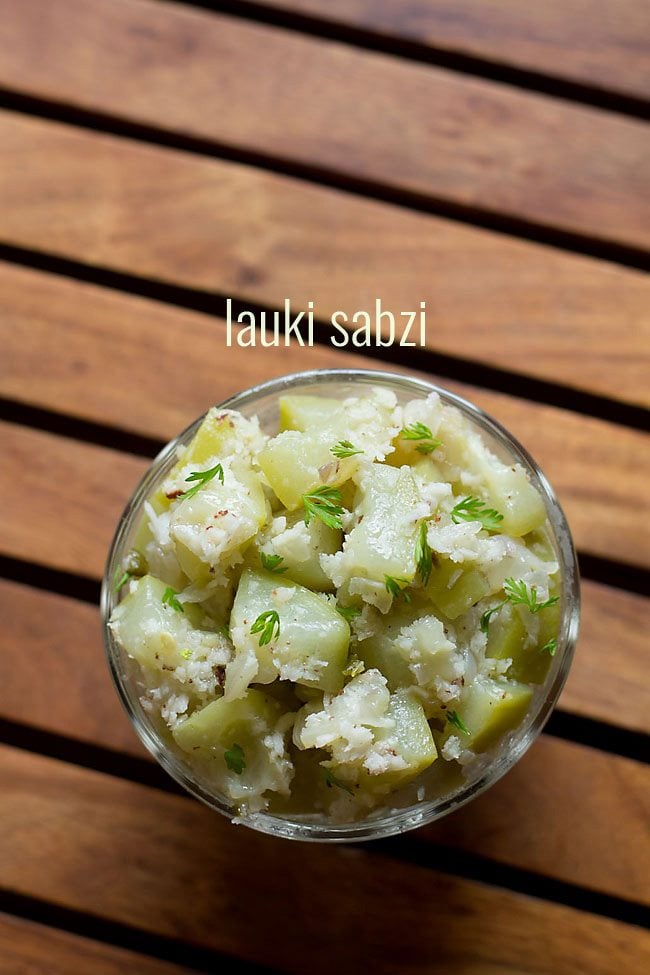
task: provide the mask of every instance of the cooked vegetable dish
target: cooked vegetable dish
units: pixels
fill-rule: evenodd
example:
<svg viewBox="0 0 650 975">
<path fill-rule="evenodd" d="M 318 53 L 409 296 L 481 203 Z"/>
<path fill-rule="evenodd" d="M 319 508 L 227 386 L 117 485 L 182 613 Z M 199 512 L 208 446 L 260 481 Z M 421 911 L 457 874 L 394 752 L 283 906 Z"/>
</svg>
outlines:
<svg viewBox="0 0 650 975">
<path fill-rule="evenodd" d="M 393 393 L 376 388 L 342 401 L 316 396 L 288 395 L 279 400 L 279 432 L 270 438 L 256 420 L 226 409 L 211 409 L 163 481 L 145 503 L 145 515 L 114 582 L 121 595 L 109 626 L 126 655 L 149 719 L 207 792 L 222 796 L 240 818 L 264 811 L 281 816 L 321 817 L 338 823 L 364 818 L 377 809 L 440 794 L 462 782 L 463 770 L 492 759 L 527 717 L 536 688 L 544 683 L 557 646 L 559 618 L 559 567 L 547 528 L 545 506 L 522 467 L 499 460 L 465 416 L 434 394 L 399 406 Z"/>
</svg>

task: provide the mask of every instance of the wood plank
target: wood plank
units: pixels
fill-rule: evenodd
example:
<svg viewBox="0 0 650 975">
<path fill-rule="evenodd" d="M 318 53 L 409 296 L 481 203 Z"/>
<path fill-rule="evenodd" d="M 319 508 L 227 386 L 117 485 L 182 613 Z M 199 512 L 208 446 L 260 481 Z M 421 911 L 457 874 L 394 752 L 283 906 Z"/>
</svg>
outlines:
<svg viewBox="0 0 650 975">
<path fill-rule="evenodd" d="M 289 296 L 297 309 L 314 300 L 317 316 L 327 320 L 339 308 L 351 316 L 358 308 L 373 308 L 376 297 L 395 314 L 427 304 L 427 342 L 431 349 L 632 402 L 650 405 L 646 375 L 648 371 L 650 279 L 640 272 L 573 255 L 253 169 L 78 130 L 0 112 L 0 140 L 4 149 L 4 173 L 0 188 L 3 239 L 9 243 L 116 270 L 280 307 Z M 9 294 L 18 314 L 29 314 L 28 299 L 16 297 L 14 288 Z"/>
<path fill-rule="evenodd" d="M 149 0 L 69 0 L 64 6 L 43 0 L 25 0 L 3 20 L 0 82 L 7 87 L 260 153 L 386 185 L 412 193 L 637 247 L 650 246 L 650 190 L 647 165 L 650 141 L 642 122 L 443 70 L 239 20 Z"/>
<path fill-rule="evenodd" d="M 646 807 L 650 771 L 635 762 L 543 735 L 519 764 L 498 785 L 460 812 L 418 832 L 418 838 L 477 853 L 498 861 L 630 899 L 650 901 L 648 873 L 640 856 L 650 811 Z M 141 758 L 144 754 L 117 699 L 104 663 L 95 608 L 74 601 L 0 580 L 0 618 L 7 621 L 6 653 L 12 664 L 0 686 L 0 717 Z M 627 687 L 613 671 L 607 683 L 629 695 L 607 719 L 623 722 L 638 708 L 642 727 L 648 726 L 641 656 L 639 683 Z M 614 814 L 617 825 L 616 839 L 605 844 Z M 568 685 L 578 686 L 581 676 L 574 671 Z M 588 647 L 597 657 L 601 647 L 597 645 Z M 540 829 L 540 823 L 553 824 L 552 830 Z M 516 832 L 511 829 L 513 818 L 518 824 Z M 585 698 L 589 686 L 580 687 Z M 597 705 L 590 716 L 598 716 Z"/>
<path fill-rule="evenodd" d="M 3 352 L 0 364 L 0 394 L 33 405 L 37 405 L 166 439 L 215 397 L 223 397 L 255 384 L 260 379 L 307 369 L 354 366 L 360 360 L 330 346 L 253 349 L 224 349 L 223 321 L 210 317 L 0 261 L 0 330 Z M 606 394 L 650 404 L 650 388 L 645 379 L 649 369 L 650 317 L 641 313 L 650 303 L 650 279 L 645 302 L 639 303 L 639 329 L 630 328 L 616 353 L 618 321 L 611 317 L 612 327 L 600 328 L 596 308 L 590 325 L 585 314 L 584 329 L 575 321 L 565 330 L 566 344 L 560 348 L 551 340 L 543 370 L 561 379 L 564 368 L 576 377 L 575 359 L 580 359 L 584 385 Z M 516 345 L 536 363 L 541 351 L 529 330 L 513 331 L 506 348 Z M 228 369 L 215 372 L 213 364 L 216 356 L 228 356 Z M 594 337 L 583 349 L 577 348 L 593 325 Z M 111 361 L 111 384 L 106 382 L 105 363 Z M 133 362 L 138 364 L 138 383 L 132 383 Z M 380 362 L 367 360 L 368 367 L 379 368 Z M 471 356 L 475 345 L 473 341 L 465 351 Z M 618 288 L 612 290 L 612 300 L 619 298 Z M 178 369 L 179 354 L 183 360 L 183 370 Z M 496 357 L 504 363 L 500 349 Z"/>
<path fill-rule="evenodd" d="M 456 54 L 468 55 L 527 71 L 535 71 L 573 82 L 646 100 L 650 91 L 650 52 L 647 41 L 650 29 L 650 15 L 646 0 L 621 0 L 614 6 L 606 0 L 547 0 L 542 4 L 524 7 L 519 0 L 452 0 L 402 0 L 398 5 L 387 0 L 258 0 L 258 5 L 289 12 L 314 16 L 385 36 Z"/>
<path fill-rule="evenodd" d="M 155 305 L 135 303 L 141 324 L 150 308 L 150 325 L 131 330 L 132 317 L 121 324 L 116 305 L 114 317 L 92 313 L 82 320 L 54 331 L 47 337 L 43 321 L 16 346 L 8 321 L 3 326 L 8 348 L 6 385 L 0 386 L 9 396 L 17 391 L 57 409 L 83 410 L 84 415 L 106 417 L 112 422 L 171 437 L 214 402 L 238 389 L 291 368 L 340 365 L 368 365 L 367 359 L 336 358 L 333 350 L 317 348 L 294 349 L 291 357 L 279 349 L 226 349 L 223 323 L 161 310 Z M 631 564 L 649 565 L 650 513 L 643 466 L 639 463 L 649 440 L 643 433 L 552 407 L 533 404 L 496 393 L 444 382 L 446 386 L 462 393 L 495 416 L 532 451 L 554 485 L 566 510 L 578 545 L 583 551 Z M 23 452 L 37 449 L 39 434 L 15 432 L 12 462 L 23 466 L 28 459 Z M 97 573 L 106 548 L 99 544 L 90 558 L 85 524 L 78 546 L 87 571 Z M 42 447 L 49 463 L 65 477 L 62 458 L 69 446 L 56 447 L 46 437 Z M 84 445 L 69 445 L 71 464 L 79 466 L 80 483 L 88 481 L 83 469 Z M 124 458 L 127 469 L 123 500 L 143 466 Z M 6 473 L 9 493 L 20 508 L 21 486 Z M 38 561 L 43 557 L 37 536 L 26 547 Z M 23 550 L 16 521 L 7 527 L 14 544 Z M 116 518 L 120 507 L 115 494 L 108 506 L 100 506 Z M 90 519 L 95 514 L 88 499 L 80 507 Z M 227 369 L 215 369 L 215 362 L 227 355 Z M 114 460 L 101 460 L 104 477 Z M 132 363 L 143 363 L 135 383 Z M 31 459 L 31 468 L 21 475 L 23 482 L 36 469 Z M 52 349 L 52 357 L 43 357 L 44 349 Z M 98 478 L 86 488 L 97 490 Z M 69 390 L 64 377 L 73 376 Z M 181 322 L 192 334 L 180 330 Z M 105 369 L 111 361 L 110 379 Z"/>
<path fill-rule="evenodd" d="M 450 876 L 364 851 L 307 844 L 291 844 L 233 827 L 198 803 L 39 757 L 3 748 L 0 767 L 8 786 L 0 815 L 0 838 L 6 883 L 10 888 L 73 908 L 92 909 L 96 915 L 295 972 L 304 973 L 306 957 L 313 975 L 333 970 L 357 971 L 368 966 L 380 973 L 403 971 L 406 958 L 410 973 L 429 973 L 438 967 L 463 973 L 488 973 L 507 970 L 558 975 L 584 969 L 594 975 L 643 970 L 650 961 L 650 937 L 639 928 Z M 54 851 L 56 855 L 43 870 L 43 857 Z"/>
<path fill-rule="evenodd" d="M 0 618 L 5 621 L 5 646 L 12 663 L 0 685 L 0 712 L 7 718 L 40 727 L 47 715 L 47 729 L 113 748 L 143 754 L 117 702 L 105 670 L 97 665 L 103 654 L 97 609 L 76 601 L 3 580 L 0 584 Z M 560 703 L 564 709 L 583 716 L 643 733 L 650 733 L 650 710 L 645 676 L 648 605 L 647 599 L 583 580 L 583 618 L 577 653 Z M 32 661 L 36 660 L 44 680 L 34 683 Z M 616 654 L 616 667 L 612 666 L 612 647 L 625 647 L 624 653 Z M 75 673 L 78 678 L 72 686 L 67 675 Z M 24 647 L 31 648 L 26 658 Z"/>
<path fill-rule="evenodd" d="M 124 971 L 148 975 L 190 975 L 190 969 L 139 954 L 108 944 L 101 943 L 63 931 L 5 914 L 0 914 L 0 940 L 4 975 L 112 975 L 124 975 Z"/>
</svg>

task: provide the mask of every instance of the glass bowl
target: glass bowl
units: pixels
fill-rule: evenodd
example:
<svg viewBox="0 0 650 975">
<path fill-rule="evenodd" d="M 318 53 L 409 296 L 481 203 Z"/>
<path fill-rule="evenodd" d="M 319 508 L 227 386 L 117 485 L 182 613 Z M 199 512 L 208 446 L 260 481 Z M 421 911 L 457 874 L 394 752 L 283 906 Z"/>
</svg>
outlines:
<svg viewBox="0 0 650 975">
<path fill-rule="evenodd" d="M 537 687 L 524 722 L 504 738 L 496 752 L 446 781 L 416 779 L 417 790 L 412 785 L 386 798 L 388 804 L 373 811 L 362 820 L 334 824 L 321 815 L 291 815 L 256 813 L 238 821 L 260 831 L 287 838 L 317 841 L 355 841 L 392 836 L 434 821 L 467 803 L 496 782 L 517 762 L 540 733 L 564 685 L 572 659 L 579 626 L 580 594 L 577 561 L 568 525 L 549 482 L 526 451 L 501 425 L 466 400 L 423 380 L 390 373 L 358 370 L 323 370 L 294 374 L 269 381 L 235 395 L 218 406 L 257 416 L 264 431 L 273 435 L 278 429 L 278 398 L 290 391 L 295 394 L 320 393 L 340 399 L 359 393 L 361 387 L 375 386 L 393 391 L 401 404 L 437 392 L 445 404 L 454 406 L 479 430 L 488 447 L 503 461 L 521 463 L 544 501 L 547 514 L 547 531 L 554 547 L 561 572 L 560 623 L 556 652 L 545 682 Z M 166 476 L 176 460 L 176 448 L 188 444 L 201 423 L 201 416 L 160 452 L 141 481 L 120 519 L 107 561 L 101 593 L 103 632 L 109 666 L 115 686 L 140 739 L 162 766 L 188 792 L 232 820 L 237 815 L 223 796 L 211 792 L 195 775 L 178 747 L 161 736 L 140 702 L 140 690 L 132 663 L 113 637 L 107 623 L 119 599 L 112 586 L 115 573 L 132 546 L 135 532 L 144 512 L 144 501 Z"/>
</svg>

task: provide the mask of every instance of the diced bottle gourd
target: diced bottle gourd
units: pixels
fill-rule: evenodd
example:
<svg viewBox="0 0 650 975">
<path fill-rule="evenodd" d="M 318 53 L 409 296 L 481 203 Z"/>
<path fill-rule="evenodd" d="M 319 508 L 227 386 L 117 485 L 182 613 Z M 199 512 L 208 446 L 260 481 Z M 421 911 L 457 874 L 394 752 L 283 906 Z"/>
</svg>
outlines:
<svg viewBox="0 0 650 975">
<path fill-rule="evenodd" d="M 458 736 L 461 740 L 462 747 L 480 753 L 488 750 L 497 744 L 504 734 L 518 726 L 523 720 L 529 708 L 532 696 L 532 689 L 527 685 L 512 681 L 477 677 L 465 690 L 460 703 L 456 706 L 450 704 L 450 710 L 454 710 L 466 728 L 468 733 L 460 730 L 454 725 L 448 722 L 442 737 L 443 743 L 452 735 Z"/>
<path fill-rule="evenodd" d="M 256 683 L 269 683 L 279 676 L 330 693 L 337 693 L 343 686 L 343 671 L 347 660 L 350 632 L 348 624 L 326 599 L 293 582 L 264 571 L 245 570 L 241 578 L 233 606 L 230 624 L 231 637 L 237 653 L 255 653 L 258 669 L 254 679 Z M 260 633 L 252 633 L 251 628 L 262 613 L 277 611 L 279 626 L 279 636 L 273 629 L 271 642 L 260 644 Z M 226 687 L 228 694 L 228 676 Z"/>
</svg>

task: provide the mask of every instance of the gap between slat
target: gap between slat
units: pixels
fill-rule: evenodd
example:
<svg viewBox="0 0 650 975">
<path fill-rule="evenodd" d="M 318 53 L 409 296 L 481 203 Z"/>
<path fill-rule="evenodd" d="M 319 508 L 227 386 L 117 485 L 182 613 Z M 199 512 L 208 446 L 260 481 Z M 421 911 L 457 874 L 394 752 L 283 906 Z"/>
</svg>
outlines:
<svg viewBox="0 0 650 975">
<path fill-rule="evenodd" d="M 424 347 L 410 348 L 394 344 L 388 348 L 369 346 L 362 349 L 365 358 L 400 367 L 437 374 L 445 378 L 574 412 L 643 431 L 649 427 L 649 413 L 643 407 L 482 363 L 474 362 Z M 220 319 L 225 319 L 227 298 L 231 298 L 233 320 L 245 309 L 257 316 L 264 312 L 269 319 L 277 308 L 232 296 L 163 282 L 87 264 L 51 254 L 0 243 L 0 260 L 24 267 L 57 275 L 205 314 Z M 106 446 L 114 446 L 102 440 L 108 430 L 124 438 L 125 452 L 148 454 L 149 448 L 156 452 L 163 443 L 88 421 L 66 418 L 64 423 L 76 425 L 80 438 Z M 0 416 L 13 420 L 10 409 L 28 425 L 32 425 L 29 417 L 38 418 L 36 425 L 60 424 L 59 414 L 27 405 L 12 403 L 0 397 Z M 334 331 L 328 322 L 315 319 L 314 344 L 332 349 L 330 338 Z"/>
<path fill-rule="evenodd" d="M 452 71 L 547 95 L 561 100 L 593 107 L 642 119 L 650 119 L 650 101 L 534 69 L 526 69 L 509 65 L 495 59 L 450 50 L 431 43 L 424 43 L 324 18 L 317 15 L 272 7 L 249 0 L 220 0 L 216 3 L 205 0 L 176 0 L 183 6 L 193 7 L 320 38 L 331 40 L 354 47 L 386 54 L 405 60 L 440 67 Z"/>
<path fill-rule="evenodd" d="M 0 108 L 33 117 L 62 123 L 88 131 L 98 132 L 200 156 L 234 162 L 378 202 L 388 203 L 407 210 L 423 213 L 550 247 L 554 249 L 599 259 L 623 266 L 643 270 L 650 270 L 650 254 L 644 248 L 582 233 L 559 228 L 474 205 L 467 205 L 434 195 L 390 186 L 370 179 L 362 178 L 267 153 L 240 148 L 213 140 L 184 135 L 154 126 L 129 121 L 108 113 L 86 110 L 56 101 L 30 96 L 5 88 L 0 88 Z"/>
<path fill-rule="evenodd" d="M 591 890 L 582 886 L 496 861 L 482 855 L 438 844 L 431 841 L 422 842 L 402 836 L 345 845 L 352 848 L 445 873 L 449 875 L 561 904 L 642 927 L 650 926 L 650 909 L 637 902 Z M 129 781 L 192 801 L 190 796 L 156 764 L 143 759 L 122 755 L 109 749 L 76 741 L 63 736 L 20 725 L 0 718 L 0 742 L 11 747 Z"/>
</svg>

